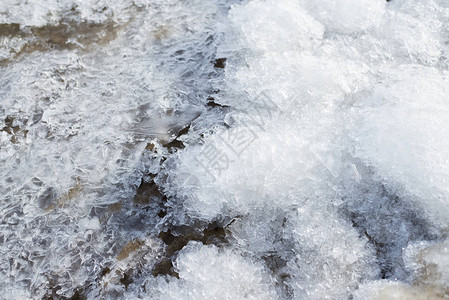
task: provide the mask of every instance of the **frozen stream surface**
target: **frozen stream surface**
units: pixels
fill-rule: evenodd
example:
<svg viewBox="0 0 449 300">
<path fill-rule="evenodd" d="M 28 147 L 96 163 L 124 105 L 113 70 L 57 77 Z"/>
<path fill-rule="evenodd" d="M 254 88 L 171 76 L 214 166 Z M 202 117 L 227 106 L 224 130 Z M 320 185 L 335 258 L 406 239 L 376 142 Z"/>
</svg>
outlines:
<svg viewBox="0 0 449 300">
<path fill-rule="evenodd" d="M 449 299 L 449 0 L 0 0 L 0 299 L 200 299 L 279 299 L 428 300 Z"/>
</svg>

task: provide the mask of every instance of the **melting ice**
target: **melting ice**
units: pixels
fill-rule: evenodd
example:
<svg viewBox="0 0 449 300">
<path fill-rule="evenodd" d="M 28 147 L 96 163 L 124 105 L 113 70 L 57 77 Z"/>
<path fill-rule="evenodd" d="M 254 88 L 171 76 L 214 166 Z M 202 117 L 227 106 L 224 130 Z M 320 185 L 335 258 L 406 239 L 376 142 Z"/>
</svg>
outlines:
<svg viewBox="0 0 449 300">
<path fill-rule="evenodd" d="M 0 8 L 0 261 L 0 293 L 2 299 L 444 299 L 449 298 L 449 124 L 449 4 L 444 0 L 248 0 L 181 0 L 73 1 L 4 0 Z"/>
</svg>

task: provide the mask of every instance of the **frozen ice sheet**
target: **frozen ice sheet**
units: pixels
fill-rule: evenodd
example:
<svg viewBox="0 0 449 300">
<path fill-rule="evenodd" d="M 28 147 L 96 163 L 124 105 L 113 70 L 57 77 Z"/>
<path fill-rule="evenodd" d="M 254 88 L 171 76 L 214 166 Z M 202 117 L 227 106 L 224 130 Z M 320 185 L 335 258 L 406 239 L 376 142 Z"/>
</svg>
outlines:
<svg viewBox="0 0 449 300">
<path fill-rule="evenodd" d="M 448 259 L 449 175 L 448 109 L 449 6 L 445 0 L 344 0 L 156 1 L 28 1 L 10 0 L 0 6 L 0 236 L 0 292 L 5 299 L 84 296 L 90 299 L 315 299 L 443 299 L 449 297 Z"/>
</svg>

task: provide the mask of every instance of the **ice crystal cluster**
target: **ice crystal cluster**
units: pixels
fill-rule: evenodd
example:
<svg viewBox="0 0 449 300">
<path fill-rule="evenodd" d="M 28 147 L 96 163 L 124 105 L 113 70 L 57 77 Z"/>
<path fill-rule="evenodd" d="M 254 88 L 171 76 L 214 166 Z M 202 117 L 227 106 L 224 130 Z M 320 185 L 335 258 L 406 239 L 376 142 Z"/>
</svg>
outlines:
<svg viewBox="0 0 449 300">
<path fill-rule="evenodd" d="M 449 298 L 449 5 L 447 0 L 129 0 L 121 1 L 27 0 L 2 0 L 0 6 L 0 299 L 445 299 Z"/>
</svg>

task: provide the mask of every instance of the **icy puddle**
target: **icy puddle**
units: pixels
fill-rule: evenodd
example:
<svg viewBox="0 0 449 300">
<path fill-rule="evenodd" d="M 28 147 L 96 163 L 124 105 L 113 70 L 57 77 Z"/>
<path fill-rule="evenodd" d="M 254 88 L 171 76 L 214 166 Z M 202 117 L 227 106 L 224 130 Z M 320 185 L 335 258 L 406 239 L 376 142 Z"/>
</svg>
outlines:
<svg viewBox="0 0 449 300">
<path fill-rule="evenodd" d="M 236 1 L 212 0 L 40 1 L 8 0 L 0 5 L 0 299 L 449 299 L 449 45 L 449 3 L 445 0 L 264 0 Z"/>
</svg>

